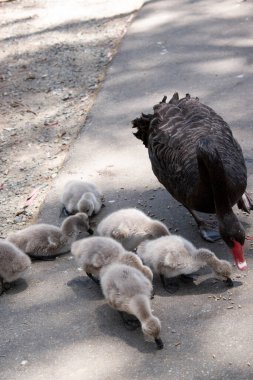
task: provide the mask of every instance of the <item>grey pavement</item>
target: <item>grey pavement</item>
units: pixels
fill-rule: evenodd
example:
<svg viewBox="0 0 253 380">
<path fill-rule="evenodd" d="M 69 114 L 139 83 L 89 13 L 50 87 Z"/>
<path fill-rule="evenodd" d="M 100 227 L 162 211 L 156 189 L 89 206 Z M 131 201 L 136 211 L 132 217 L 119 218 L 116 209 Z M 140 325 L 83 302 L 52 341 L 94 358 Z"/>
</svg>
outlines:
<svg viewBox="0 0 253 380">
<path fill-rule="evenodd" d="M 152 172 L 146 149 L 132 134 L 130 121 L 143 112 L 148 112 L 165 95 L 171 96 L 175 90 L 182 95 L 188 92 L 216 110 L 229 123 L 244 152 L 248 168 L 249 190 L 253 192 L 253 109 L 252 104 L 253 70 L 252 30 L 253 6 L 251 1 L 207 1 L 163 0 L 145 4 L 131 25 L 110 67 L 95 104 L 55 183 L 40 212 L 39 221 L 61 224 L 59 195 L 65 182 L 71 178 L 80 178 L 98 184 L 105 194 L 106 206 L 94 220 L 94 224 L 112 211 L 122 207 L 137 207 L 163 220 L 171 230 L 181 234 L 199 246 L 209 247 L 220 257 L 232 260 L 228 248 L 222 243 L 208 244 L 201 240 L 191 217 L 160 185 Z M 98 287 L 79 270 L 69 254 L 51 262 L 35 262 L 26 280 L 19 280 L 13 288 L 0 299 L 1 314 L 0 379 L 82 379 L 86 380 L 193 379 L 253 379 L 253 294 L 253 270 L 252 245 L 247 241 L 245 247 L 249 269 L 245 275 L 234 269 L 235 287 L 228 290 L 223 283 L 209 280 L 198 286 L 181 284 L 179 291 L 170 297 L 156 279 L 154 283 L 156 294 L 152 304 L 154 312 L 161 320 L 164 349 L 158 352 L 153 342 L 145 341 L 141 331 L 126 331 L 116 312 L 107 306 Z M 248 234 L 253 234 L 252 218 L 238 212 Z"/>
</svg>

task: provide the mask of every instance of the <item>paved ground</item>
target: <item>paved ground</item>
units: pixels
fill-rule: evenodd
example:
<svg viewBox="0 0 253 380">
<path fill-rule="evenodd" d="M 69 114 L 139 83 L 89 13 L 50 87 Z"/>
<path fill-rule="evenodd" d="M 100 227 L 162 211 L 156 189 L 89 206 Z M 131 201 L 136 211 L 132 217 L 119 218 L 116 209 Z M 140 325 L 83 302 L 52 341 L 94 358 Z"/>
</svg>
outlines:
<svg viewBox="0 0 253 380">
<path fill-rule="evenodd" d="M 249 181 L 249 191 L 253 190 L 252 127 L 253 112 L 251 103 L 252 73 L 252 22 L 253 8 L 251 2 L 226 1 L 212 2 L 208 1 L 165 0 L 151 2 L 144 6 L 130 28 L 116 57 L 109 68 L 107 77 L 89 117 L 40 213 L 39 220 L 59 224 L 60 206 L 58 197 L 64 182 L 69 178 L 82 178 L 97 183 L 104 191 L 107 205 L 97 219 L 118 208 L 128 206 L 136 206 L 165 221 L 167 225 L 199 245 L 210 247 L 221 257 L 230 258 L 228 250 L 222 243 L 207 245 L 200 240 L 190 215 L 164 191 L 152 173 L 146 150 L 131 134 L 131 120 L 142 111 L 147 112 L 166 94 L 171 95 L 176 89 L 182 94 L 189 92 L 211 106 L 229 122 L 244 151 L 248 167 Z M 106 305 L 98 288 L 78 269 L 70 256 L 59 258 L 55 262 L 35 263 L 29 276 L 1 298 L 1 348 L 0 357 L 1 379 L 104 379 L 207 379 L 253 379 L 252 326 L 253 302 L 252 292 L 253 278 L 252 270 L 253 264 L 251 245 L 247 242 L 245 247 L 250 271 L 245 276 L 234 271 L 235 287 L 230 291 L 221 283 L 206 282 L 200 286 L 187 288 L 183 283 L 175 295 L 169 296 L 155 280 L 156 296 L 152 303 L 155 314 L 161 319 L 165 349 L 157 352 L 153 343 L 145 341 L 140 331 L 132 332 L 125 330 L 117 314 Z M 239 213 L 239 217 L 244 223 L 247 233 L 253 233 L 252 218 Z"/>
</svg>

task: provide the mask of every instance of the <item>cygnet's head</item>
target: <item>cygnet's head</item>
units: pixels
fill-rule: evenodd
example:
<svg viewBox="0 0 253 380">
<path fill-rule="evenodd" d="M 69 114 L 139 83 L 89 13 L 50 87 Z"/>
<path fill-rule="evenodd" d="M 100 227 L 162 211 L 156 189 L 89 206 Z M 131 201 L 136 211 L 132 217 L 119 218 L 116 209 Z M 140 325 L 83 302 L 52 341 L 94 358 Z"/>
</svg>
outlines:
<svg viewBox="0 0 253 380">
<path fill-rule="evenodd" d="M 73 218 L 75 218 L 76 229 L 80 231 L 81 232 L 86 230 L 91 236 L 93 234 L 93 230 L 90 228 L 88 215 L 86 213 L 80 212 L 73 216 Z"/>
<path fill-rule="evenodd" d="M 231 277 L 232 273 L 232 267 L 230 263 L 228 261 L 224 260 L 220 260 L 218 264 L 216 266 L 214 270 L 217 277 L 218 277 L 223 280 L 226 280 Z"/>
<path fill-rule="evenodd" d="M 79 211 L 85 213 L 89 216 L 90 216 L 93 214 L 94 210 L 94 203 L 90 197 L 91 193 L 85 193 L 78 202 L 77 207 Z"/>
<path fill-rule="evenodd" d="M 170 235 L 170 233 L 167 227 L 162 222 L 155 220 L 153 220 L 151 225 L 150 228 L 150 233 L 153 239 L 154 238 L 158 238 L 164 236 Z"/>
<path fill-rule="evenodd" d="M 142 323 L 142 330 L 144 334 L 148 336 L 153 338 L 155 340 L 158 349 L 162 349 L 163 347 L 163 343 L 160 337 L 161 328 L 161 324 L 159 319 L 157 317 L 153 316 L 151 316 L 143 322 Z"/>
</svg>

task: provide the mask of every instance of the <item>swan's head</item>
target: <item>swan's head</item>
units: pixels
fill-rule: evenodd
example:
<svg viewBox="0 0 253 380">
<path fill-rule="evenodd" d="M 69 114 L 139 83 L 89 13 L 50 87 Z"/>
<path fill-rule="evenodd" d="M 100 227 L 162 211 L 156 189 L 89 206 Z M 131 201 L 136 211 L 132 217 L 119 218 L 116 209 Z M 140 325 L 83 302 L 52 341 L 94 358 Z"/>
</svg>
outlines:
<svg viewBox="0 0 253 380">
<path fill-rule="evenodd" d="M 161 324 L 159 319 L 157 317 L 153 316 L 151 316 L 143 322 L 142 323 L 142 330 L 144 334 L 148 336 L 153 338 L 155 340 L 158 349 L 162 349 L 163 347 L 163 343 L 160 337 L 161 328 Z"/>
<path fill-rule="evenodd" d="M 222 220 L 220 221 L 219 226 L 220 233 L 222 238 L 231 250 L 236 264 L 239 270 L 247 270 L 247 264 L 244 256 L 243 247 L 245 239 L 245 233 L 244 229 L 241 224 L 233 213 L 224 216 Z"/>
</svg>

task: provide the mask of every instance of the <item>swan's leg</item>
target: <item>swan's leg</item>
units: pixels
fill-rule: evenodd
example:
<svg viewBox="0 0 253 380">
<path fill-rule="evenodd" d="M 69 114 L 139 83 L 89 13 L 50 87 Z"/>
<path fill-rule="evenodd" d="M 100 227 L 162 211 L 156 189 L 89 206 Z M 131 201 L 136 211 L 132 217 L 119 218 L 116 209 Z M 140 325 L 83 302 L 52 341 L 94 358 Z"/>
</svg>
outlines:
<svg viewBox="0 0 253 380">
<path fill-rule="evenodd" d="M 132 330 L 134 330 L 140 327 L 140 321 L 132 315 L 130 319 L 130 317 L 129 315 L 121 311 L 118 311 L 127 329 Z"/>
<path fill-rule="evenodd" d="M 160 274 L 160 278 L 163 286 L 166 291 L 171 294 L 175 293 L 177 292 L 179 288 L 179 284 L 175 282 L 166 282 L 164 275 Z"/>
<path fill-rule="evenodd" d="M 92 279 L 95 283 L 99 285 L 100 283 L 99 279 L 95 278 L 91 273 L 87 273 L 86 271 L 87 276 Z"/>
<path fill-rule="evenodd" d="M 210 242 L 214 242 L 220 239 L 222 239 L 218 230 L 218 226 L 216 221 L 207 221 L 200 218 L 197 215 L 194 211 L 188 208 L 187 208 L 195 220 L 198 226 L 200 233 L 201 237 L 205 240 L 206 240 Z"/>
</svg>

